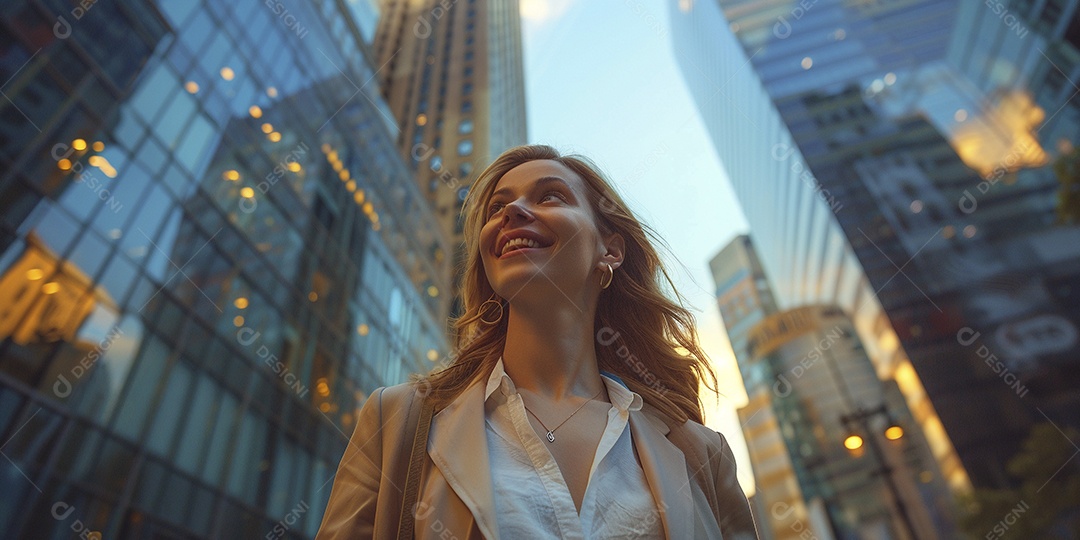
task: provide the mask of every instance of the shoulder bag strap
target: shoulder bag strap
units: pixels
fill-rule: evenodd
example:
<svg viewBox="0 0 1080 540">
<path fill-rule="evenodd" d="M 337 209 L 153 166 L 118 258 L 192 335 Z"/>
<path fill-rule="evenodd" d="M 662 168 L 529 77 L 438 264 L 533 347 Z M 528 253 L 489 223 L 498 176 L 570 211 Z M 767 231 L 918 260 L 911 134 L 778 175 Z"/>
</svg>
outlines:
<svg viewBox="0 0 1080 540">
<path fill-rule="evenodd" d="M 417 498 L 423 462 L 426 455 L 426 446 L 434 404 L 420 396 L 421 404 L 419 418 L 415 420 L 410 419 L 410 425 L 415 424 L 415 431 L 406 480 L 404 496 L 402 504 L 398 535 L 398 540 L 412 540 L 414 536 L 415 519 L 414 508 Z"/>
</svg>

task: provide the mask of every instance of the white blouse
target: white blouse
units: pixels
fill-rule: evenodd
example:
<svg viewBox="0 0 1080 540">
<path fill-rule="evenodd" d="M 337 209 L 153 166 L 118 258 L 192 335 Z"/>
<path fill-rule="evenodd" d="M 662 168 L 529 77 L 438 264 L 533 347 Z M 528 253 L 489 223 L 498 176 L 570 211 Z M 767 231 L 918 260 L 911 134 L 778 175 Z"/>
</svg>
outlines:
<svg viewBox="0 0 1080 540">
<path fill-rule="evenodd" d="M 486 432 L 491 466 L 498 533 L 501 538 L 555 538 L 578 539 L 623 538 L 660 538 L 664 535 L 660 517 L 640 463 L 635 455 L 628 422 L 630 410 L 639 410 L 643 402 L 640 396 L 606 373 L 601 373 L 612 405 L 608 413 L 607 425 L 595 453 L 579 515 L 569 490 L 551 453 L 529 423 L 523 403 L 500 358 L 487 382 L 485 397 Z"/>
</svg>

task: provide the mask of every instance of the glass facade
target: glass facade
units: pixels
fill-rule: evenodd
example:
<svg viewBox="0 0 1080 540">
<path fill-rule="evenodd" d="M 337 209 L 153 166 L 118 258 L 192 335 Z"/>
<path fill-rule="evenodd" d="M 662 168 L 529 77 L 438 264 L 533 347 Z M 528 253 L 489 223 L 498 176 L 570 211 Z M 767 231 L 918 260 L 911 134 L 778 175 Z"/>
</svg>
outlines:
<svg viewBox="0 0 1080 540">
<path fill-rule="evenodd" d="M 1073 80 L 1078 80 L 1077 1 L 969 3 L 928 0 L 885 5 L 832 1 L 805 6 L 776 3 L 767 8 L 738 1 L 719 1 L 729 24 L 821 190 L 844 205 L 831 207 L 896 335 L 973 483 L 983 488 L 1014 485 L 1005 468 L 1034 424 L 1050 419 L 1061 425 L 1080 425 L 1076 353 L 1080 346 L 1080 223 L 1061 202 L 1070 185 L 1054 165 L 1076 160 L 1075 142 L 1080 132 Z M 817 260 L 825 245 L 811 225 L 805 251 L 794 245 L 796 256 Z M 811 264 L 806 270 L 807 283 L 831 277 Z"/>
<path fill-rule="evenodd" d="M 950 487 L 963 490 L 971 485 L 919 377 L 914 370 L 850 240 L 836 218 L 851 204 L 817 179 L 788 125 L 767 91 L 753 64 L 760 52 L 746 52 L 735 33 L 749 26 L 730 23 L 717 0 L 684 0 L 671 5 L 673 45 L 685 79 L 750 226 L 750 234 L 780 310 L 818 304 L 839 306 L 852 320 L 855 329 L 880 378 L 896 380 Z M 790 3 L 745 4 L 738 13 L 757 21 L 756 35 L 768 41 L 771 32 L 790 37 L 795 20 Z M 777 12 L 758 13 L 762 6 L 772 6 L 791 20 L 791 29 L 779 23 Z M 805 7 L 800 15 L 799 24 L 805 26 Z"/>
<path fill-rule="evenodd" d="M 376 87 L 368 43 L 378 15 L 372 3 L 346 8 L 330 1 L 290 4 L 250 0 L 241 2 L 88 3 L 9 1 L 2 8 L 4 101 L 0 101 L 0 429 L 4 494 L 0 507 L 0 529 L 5 537 L 196 538 L 312 538 L 318 528 L 334 471 L 351 433 L 358 406 L 375 387 L 400 383 L 412 371 L 424 371 L 448 349 L 438 306 L 445 292 L 434 280 L 436 263 L 451 251 L 395 145 L 397 127 Z"/>
</svg>

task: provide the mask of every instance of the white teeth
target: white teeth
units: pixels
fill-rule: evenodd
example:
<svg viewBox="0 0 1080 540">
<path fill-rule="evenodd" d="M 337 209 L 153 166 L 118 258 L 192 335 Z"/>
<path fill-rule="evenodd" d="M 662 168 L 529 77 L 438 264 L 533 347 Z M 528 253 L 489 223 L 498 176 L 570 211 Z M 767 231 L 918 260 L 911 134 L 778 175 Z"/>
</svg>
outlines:
<svg viewBox="0 0 1080 540">
<path fill-rule="evenodd" d="M 520 238 L 514 238 L 506 242 L 501 253 L 504 254 L 519 247 L 525 247 L 536 248 L 541 247 L 539 243 L 531 239 L 519 237 Z"/>
</svg>

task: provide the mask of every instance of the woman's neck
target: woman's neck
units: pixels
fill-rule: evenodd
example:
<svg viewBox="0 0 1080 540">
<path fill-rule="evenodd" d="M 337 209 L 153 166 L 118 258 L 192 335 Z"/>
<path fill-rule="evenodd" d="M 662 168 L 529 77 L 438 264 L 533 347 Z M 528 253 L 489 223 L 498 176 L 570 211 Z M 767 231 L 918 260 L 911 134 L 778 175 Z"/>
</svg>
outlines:
<svg viewBox="0 0 1080 540">
<path fill-rule="evenodd" d="M 503 353 L 504 368 L 517 387 L 559 402 L 573 395 L 588 398 L 596 395 L 605 386 L 600 376 L 596 357 L 592 314 L 584 314 L 575 306 L 563 306 L 556 304 L 553 309 L 546 309 L 542 312 L 509 309 L 506 341 Z"/>
</svg>

